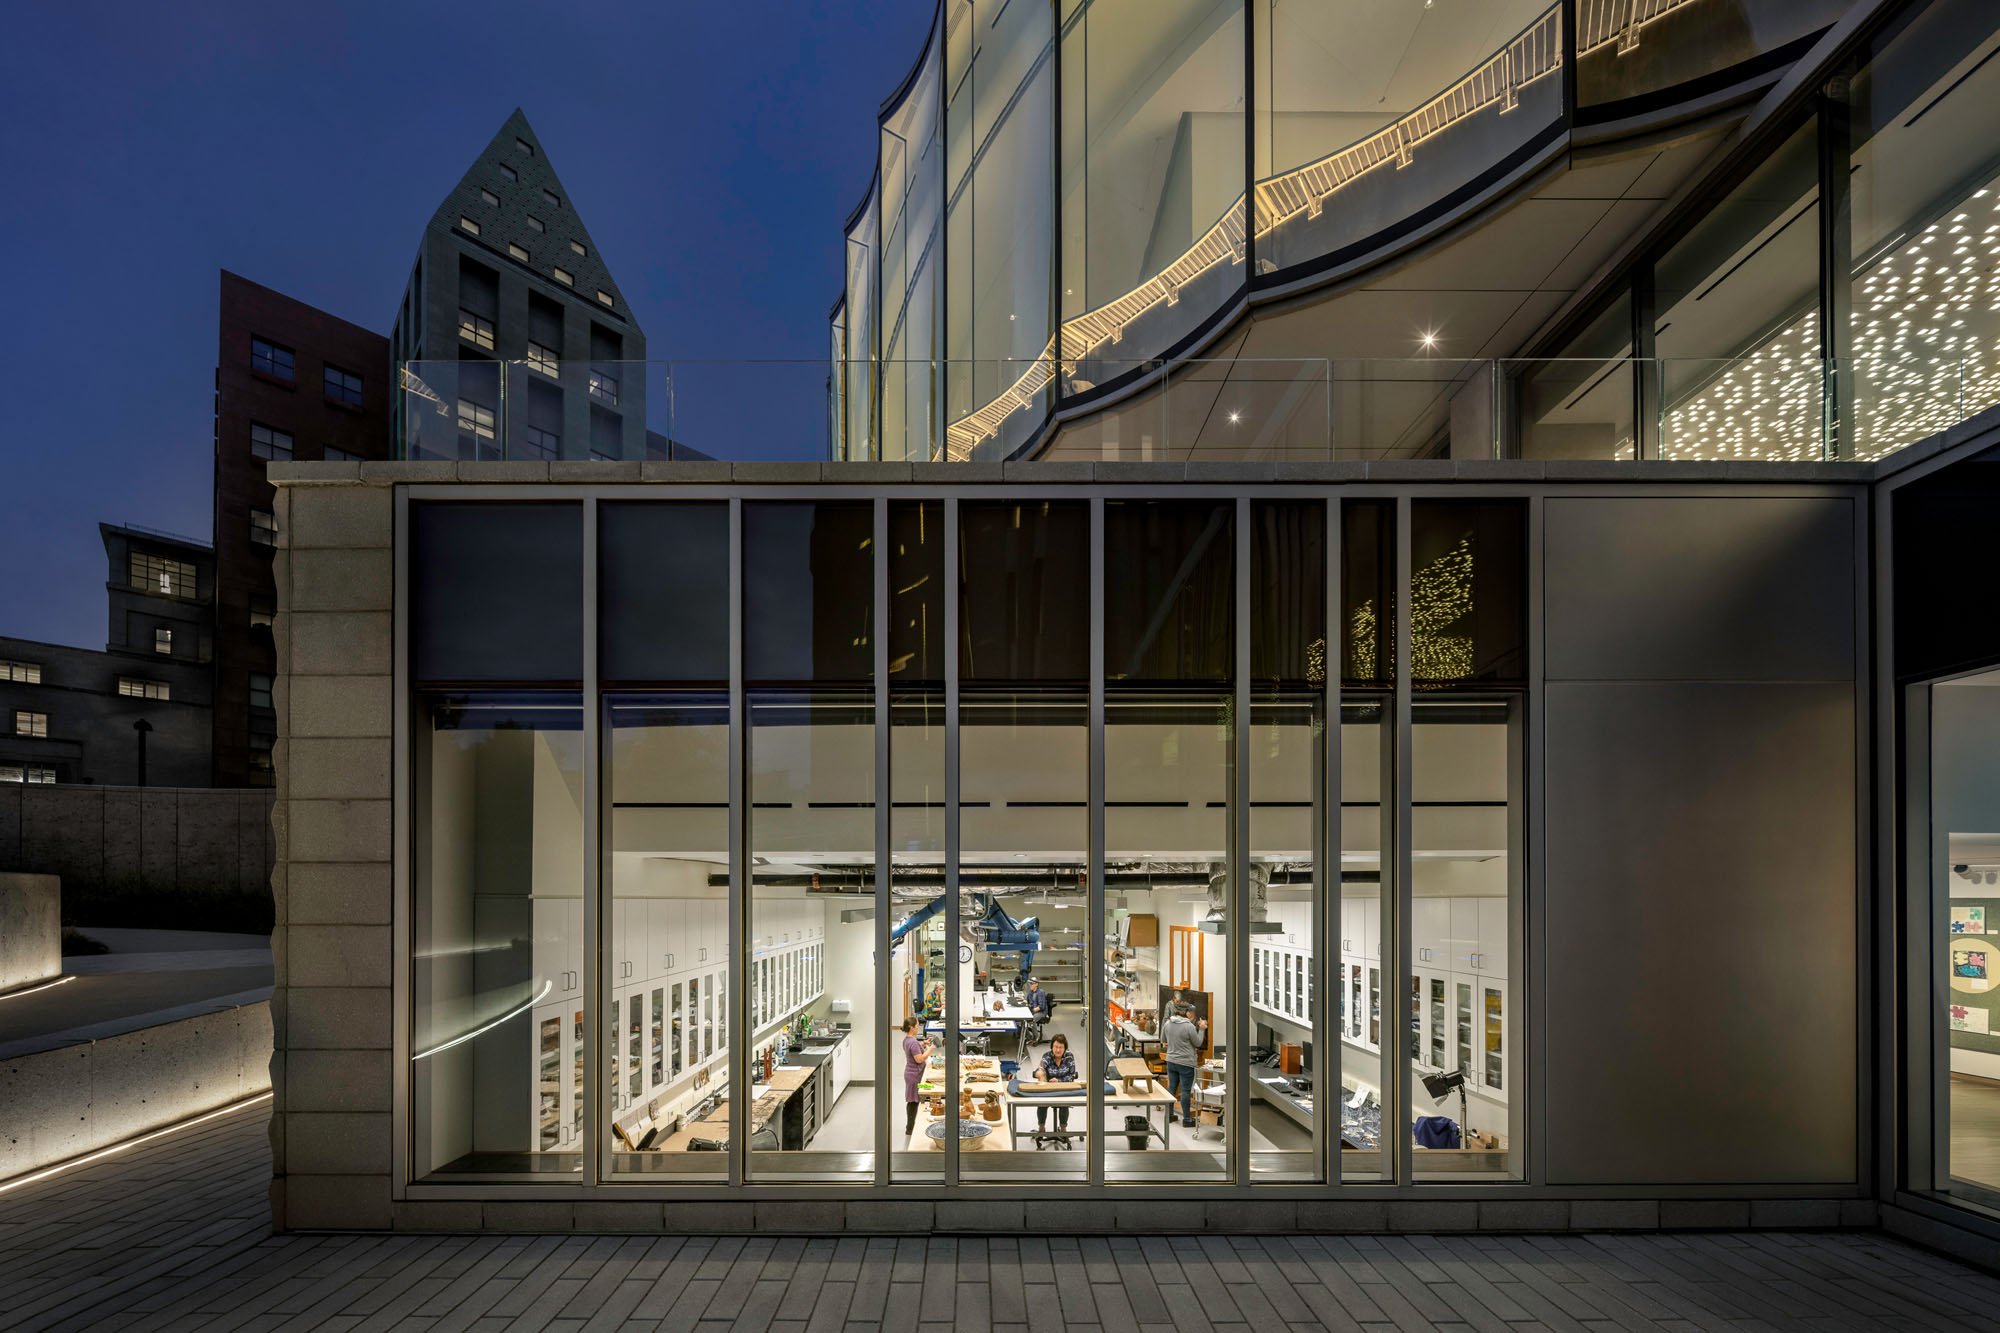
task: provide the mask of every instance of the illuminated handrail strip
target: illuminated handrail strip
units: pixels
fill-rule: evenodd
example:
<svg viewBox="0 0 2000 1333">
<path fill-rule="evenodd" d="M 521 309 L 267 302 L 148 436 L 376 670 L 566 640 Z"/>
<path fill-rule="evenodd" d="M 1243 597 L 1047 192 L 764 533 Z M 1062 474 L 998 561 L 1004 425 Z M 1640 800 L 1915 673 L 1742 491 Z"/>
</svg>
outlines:
<svg viewBox="0 0 2000 1333">
<path fill-rule="evenodd" d="M 1521 90 L 1562 68 L 1561 6 L 1551 7 L 1505 46 L 1446 90 L 1378 132 L 1324 157 L 1255 185 L 1256 235 L 1263 236 L 1302 214 L 1317 218 L 1327 197 L 1366 173 L 1392 161 L 1399 168 L 1410 166 L 1415 147 L 1496 104 L 1502 115 L 1514 109 Z M 995 398 L 947 426 L 946 455 L 958 461 L 968 457 L 979 442 L 996 434 L 1009 416 L 1034 403 L 1051 381 L 1058 358 L 1069 368 L 1107 343 L 1118 343 L 1126 325 L 1159 303 L 1175 304 L 1180 290 L 1222 261 L 1241 262 L 1248 228 L 1243 198 L 1239 196 L 1222 217 L 1161 273 L 1099 307 L 1062 323 L 1029 368 Z M 1579 7 L 1579 55 L 1616 42 L 1621 55 L 1637 46 L 1640 28 L 1695 0 L 1585 0 Z"/>
</svg>

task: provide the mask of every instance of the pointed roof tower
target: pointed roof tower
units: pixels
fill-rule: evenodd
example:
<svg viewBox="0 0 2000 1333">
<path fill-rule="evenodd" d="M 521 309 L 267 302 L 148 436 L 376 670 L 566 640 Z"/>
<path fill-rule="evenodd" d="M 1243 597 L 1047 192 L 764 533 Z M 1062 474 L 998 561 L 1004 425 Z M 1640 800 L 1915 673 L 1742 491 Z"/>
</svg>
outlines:
<svg viewBox="0 0 2000 1333">
<path fill-rule="evenodd" d="M 637 331 L 632 313 L 524 112 L 517 106 L 433 214 L 430 227 L 466 235 L 463 222 L 470 219 L 479 229 L 475 236 L 485 247 L 575 291 L 580 299 L 612 311 Z M 522 261 L 516 249 L 529 257 Z"/>
</svg>

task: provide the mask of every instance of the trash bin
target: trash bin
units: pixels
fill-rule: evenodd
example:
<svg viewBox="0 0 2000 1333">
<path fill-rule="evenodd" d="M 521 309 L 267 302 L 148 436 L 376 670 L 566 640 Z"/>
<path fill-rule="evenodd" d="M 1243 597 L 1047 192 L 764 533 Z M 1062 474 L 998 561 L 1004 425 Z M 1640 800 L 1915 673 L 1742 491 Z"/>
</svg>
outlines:
<svg viewBox="0 0 2000 1333">
<path fill-rule="evenodd" d="M 1135 1151 L 1146 1150 L 1150 1139 L 1150 1123 L 1148 1117 L 1141 1115 L 1128 1115 L 1124 1116 L 1126 1136 L 1129 1148 Z"/>
</svg>

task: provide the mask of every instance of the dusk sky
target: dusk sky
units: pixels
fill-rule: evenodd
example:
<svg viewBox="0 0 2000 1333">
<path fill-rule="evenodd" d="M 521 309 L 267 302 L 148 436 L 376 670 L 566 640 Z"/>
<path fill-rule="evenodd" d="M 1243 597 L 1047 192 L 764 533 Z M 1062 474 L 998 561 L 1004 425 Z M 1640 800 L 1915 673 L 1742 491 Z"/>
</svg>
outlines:
<svg viewBox="0 0 2000 1333">
<path fill-rule="evenodd" d="M 0 235 L 11 268 L 0 355 L 12 391 L 0 443 L 0 634 L 103 648 L 105 567 L 97 522 L 129 522 L 209 538 L 218 270 L 226 268 L 386 335 L 426 220 L 516 105 L 523 108 L 649 339 L 649 358 L 823 358 L 827 312 L 841 284 L 841 226 L 872 174 L 876 110 L 915 59 L 934 9 L 931 0 L 743 0 L 565 7 L 541 3 L 324 5 L 22 2 L 0 47 L 0 172 L 7 194 Z M 798 426 L 750 442 L 762 456 L 807 456 L 822 446 L 810 401 L 779 396 Z"/>
</svg>

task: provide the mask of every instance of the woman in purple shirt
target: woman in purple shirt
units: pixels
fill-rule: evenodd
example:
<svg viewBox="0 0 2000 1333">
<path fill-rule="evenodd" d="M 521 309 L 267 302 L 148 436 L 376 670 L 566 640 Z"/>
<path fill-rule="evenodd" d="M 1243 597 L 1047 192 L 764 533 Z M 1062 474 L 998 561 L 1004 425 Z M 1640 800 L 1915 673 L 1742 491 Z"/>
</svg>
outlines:
<svg viewBox="0 0 2000 1333">
<path fill-rule="evenodd" d="M 906 1138 L 913 1132 L 919 1101 L 918 1089 L 932 1046 L 929 1040 L 919 1035 L 919 1020 L 914 1017 L 906 1018 L 902 1028 L 903 1036 L 902 1044 L 906 1059 L 904 1075 L 906 1107 Z"/>
</svg>

